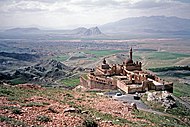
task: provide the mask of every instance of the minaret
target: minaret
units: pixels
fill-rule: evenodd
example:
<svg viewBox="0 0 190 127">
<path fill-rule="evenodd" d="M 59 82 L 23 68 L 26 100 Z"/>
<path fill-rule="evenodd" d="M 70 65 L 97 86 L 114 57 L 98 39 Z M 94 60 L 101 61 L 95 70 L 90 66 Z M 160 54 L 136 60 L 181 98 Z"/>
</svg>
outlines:
<svg viewBox="0 0 190 127">
<path fill-rule="evenodd" d="M 129 58 L 132 60 L 132 47 L 130 50 Z"/>
<path fill-rule="evenodd" d="M 103 62 L 103 64 L 106 64 L 106 59 L 104 57 Z"/>
</svg>

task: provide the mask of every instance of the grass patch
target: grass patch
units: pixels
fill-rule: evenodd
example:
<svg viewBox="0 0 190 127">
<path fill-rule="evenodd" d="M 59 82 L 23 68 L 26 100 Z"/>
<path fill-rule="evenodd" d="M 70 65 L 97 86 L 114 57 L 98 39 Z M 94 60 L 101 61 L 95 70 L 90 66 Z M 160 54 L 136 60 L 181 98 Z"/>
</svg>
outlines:
<svg viewBox="0 0 190 127">
<path fill-rule="evenodd" d="M 8 118 L 10 117 L 0 115 L 0 122 L 6 122 L 4 123 L 9 124 L 14 127 L 18 126 L 23 127 L 27 127 L 29 126 L 25 123 L 21 121 L 17 120 L 13 118 Z"/>
<path fill-rule="evenodd" d="M 184 57 L 190 57 L 190 55 L 188 54 L 175 53 L 167 52 L 153 52 L 153 54 L 152 52 L 148 58 L 149 59 L 153 60 L 151 59 L 162 60 L 170 60 L 179 58 Z"/>
<path fill-rule="evenodd" d="M 88 110 L 91 112 L 91 115 L 97 117 L 95 118 L 99 118 L 104 121 L 110 121 L 114 124 L 122 126 L 127 125 L 133 125 L 134 127 L 135 123 L 132 122 L 127 120 L 128 119 L 124 119 L 119 117 L 115 117 L 110 114 L 104 113 L 99 112 L 93 109 Z"/>
<path fill-rule="evenodd" d="M 21 84 L 27 83 L 26 82 L 26 80 L 22 78 L 16 78 L 11 80 L 10 79 L 10 83 L 14 85 Z"/>
<path fill-rule="evenodd" d="M 13 114 L 22 114 L 22 110 L 19 108 L 14 108 L 12 111 Z"/>
<path fill-rule="evenodd" d="M 181 116 L 183 117 L 188 116 L 186 117 L 190 116 L 190 110 L 188 109 L 182 104 L 177 101 L 176 102 L 177 107 L 171 109 L 167 109 L 167 113 L 177 116 Z M 144 96 L 141 98 L 144 103 L 154 109 L 159 111 L 164 112 L 164 108 L 165 109 L 161 102 L 149 101 L 145 100 L 148 98 L 145 96 Z"/>
<path fill-rule="evenodd" d="M 92 57 L 94 58 L 90 58 L 87 60 L 97 61 L 97 58 L 96 58 Z"/>
<path fill-rule="evenodd" d="M 188 121 L 190 121 L 190 110 L 188 109 L 182 104 L 177 101 L 176 100 L 176 105 L 177 107 L 171 109 L 167 109 L 166 113 L 170 114 L 176 117 L 177 118 L 179 118 L 182 122 L 184 118 L 188 120 L 186 122 L 185 124 L 189 124 L 190 126 L 190 122 L 187 122 Z M 163 104 L 161 102 L 149 101 L 145 100 L 147 99 L 147 96 L 144 96 L 141 98 L 144 103 L 153 109 L 156 110 L 161 111 L 159 112 L 164 112 L 165 107 L 161 105 Z"/>
<path fill-rule="evenodd" d="M 2 96 L 7 97 L 9 101 L 16 101 L 23 102 L 24 100 L 24 98 L 26 98 L 30 97 L 34 94 L 38 92 L 38 90 L 26 89 L 21 89 L 16 87 L 12 87 L 0 86 L 0 96 Z"/>
<path fill-rule="evenodd" d="M 86 127 L 98 127 L 98 124 L 92 119 L 88 119 L 90 118 L 86 119 L 85 119 L 83 123 L 83 126 Z"/>
<path fill-rule="evenodd" d="M 52 58 L 58 61 L 65 61 L 70 57 L 67 55 L 61 55 L 59 56 L 54 57 L 56 58 Z"/>
<path fill-rule="evenodd" d="M 70 87 L 74 87 L 80 84 L 80 80 L 77 76 L 77 78 L 70 78 L 61 80 L 61 83 L 65 85 L 66 86 Z"/>
<path fill-rule="evenodd" d="M 42 103 L 38 102 L 30 102 L 26 104 L 21 105 L 27 107 L 44 107 L 45 105 L 49 105 L 49 103 L 43 102 Z"/>
<path fill-rule="evenodd" d="M 42 122 L 50 122 L 51 120 L 51 118 L 47 116 L 42 115 L 38 115 L 40 116 L 37 116 L 36 120 Z"/>
<path fill-rule="evenodd" d="M 190 71 L 190 67 L 186 66 L 170 66 L 172 67 L 168 67 L 154 68 L 150 68 L 148 69 L 154 72 L 161 72 L 170 71 L 174 71 L 185 70 Z"/>
<path fill-rule="evenodd" d="M 137 112 L 139 111 L 133 111 L 133 113 L 135 116 L 133 117 L 145 119 L 149 121 L 154 124 L 156 124 L 153 126 L 158 127 L 162 127 L 160 126 L 169 127 L 188 127 L 188 125 L 184 123 L 183 123 L 177 119 L 170 117 L 161 115 L 157 115 L 152 113 L 141 111 Z"/>
<path fill-rule="evenodd" d="M 173 94 L 178 97 L 190 96 L 190 91 L 189 93 L 190 89 L 190 84 L 182 83 L 177 82 L 179 81 L 174 81 L 174 90 Z"/>
</svg>

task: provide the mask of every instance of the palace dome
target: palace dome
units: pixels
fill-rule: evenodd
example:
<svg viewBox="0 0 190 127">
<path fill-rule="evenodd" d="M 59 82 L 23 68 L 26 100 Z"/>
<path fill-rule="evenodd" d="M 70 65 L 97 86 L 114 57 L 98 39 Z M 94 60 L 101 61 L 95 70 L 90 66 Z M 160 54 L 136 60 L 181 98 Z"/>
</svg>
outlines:
<svg viewBox="0 0 190 127">
<path fill-rule="evenodd" d="M 131 63 L 133 63 L 133 60 L 129 58 L 129 60 L 128 58 L 125 62 L 126 64 Z"/>
</svg>

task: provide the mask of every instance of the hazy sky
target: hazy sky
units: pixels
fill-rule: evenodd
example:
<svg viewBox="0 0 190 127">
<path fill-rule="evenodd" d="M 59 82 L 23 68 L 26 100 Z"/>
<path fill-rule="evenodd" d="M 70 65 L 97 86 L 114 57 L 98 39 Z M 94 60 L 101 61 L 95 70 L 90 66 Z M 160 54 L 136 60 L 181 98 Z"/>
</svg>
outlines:
<svg viewBox="0 0 190 127">
<path fill-rule="evenodd" d="M 147 16 L 156 15 L 175 16 L 185 18 L 190 18 L 190 0 L 0 0 L 0 27 L 17 27 L 38 26 L 42 26 L 50 28 L 57 28 L 61 29 L 72 28 L 80 26 L 88 27 L 107 23 L 130 17 Z"/>
</svg>

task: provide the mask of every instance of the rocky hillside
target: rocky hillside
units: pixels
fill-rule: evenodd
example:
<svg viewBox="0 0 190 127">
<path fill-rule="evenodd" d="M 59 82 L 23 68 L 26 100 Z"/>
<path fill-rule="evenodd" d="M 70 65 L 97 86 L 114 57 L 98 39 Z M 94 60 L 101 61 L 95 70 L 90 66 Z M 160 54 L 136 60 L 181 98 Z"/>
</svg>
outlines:
<svg viewBox="0 0 190 127">
<path fill-rule="evenodd" d="M 39 56 L 35 54 L 21 53 L 12 53 L 4 52 L 0 52 L 0 56 L 5 57 L 13 58 L 14 59 L 24 61 L 33 61 L 38 58 L 39 58 Z"/>
<path fill-rule="evenodd" d="M 121 127 L 123 126 L 127 127 L 152 126 L 186 126 L 186 124 L 174 118 L 167 116 L 162 116 L 154 114 L 141 111 L 137 111 L 133 110 L 131 106 L 127 103 L 123 103 L 104 96 L 101 96 L 93 92 L 80 92 L 68 90 L 51 88 L 41 88 L 40 86 L 33 84 L 23 84 L 12 87 L 8 86 L 0 85 L 0 126 L 5 127 L 20 126 L 24 127 L 33 126 L 37 126 L 70 127 L 78 126 L 83 127 Z"/>
<path fill-rule="evenodd" d="M 69 67 L 60 62 L 59 62 L 55 60 L 47 60 L 49 61 L 44 61 L 34 65 L 22 68 L 16 69 L 15 71 L 11 72 L 1 72 L 0 74 L 0 78 L 6 80 L 20 79 L 28 81 L 44 82 L 45 83 L 54 81 L 58 79 L 70 76 L 74 73 L 74 68 Z"/>
<path fill-rule="evenodd" d="M 68 35 L 71 34 L 69 35 L 83 36 L 93 36 L 102 35 L 102 33 L 99 29 L 98 27 L 93 27 L 88 29 L 83 27 L 79 27 L 79 28 L 73 30 L 67 31 Z"/>
<path fill-rule="evenodd" d="M 98 27 L 93 27 L 88 29 L 81 35 L 88 36 L 101 35 L 102 33 L 99 29 Z"/>
</svg>

